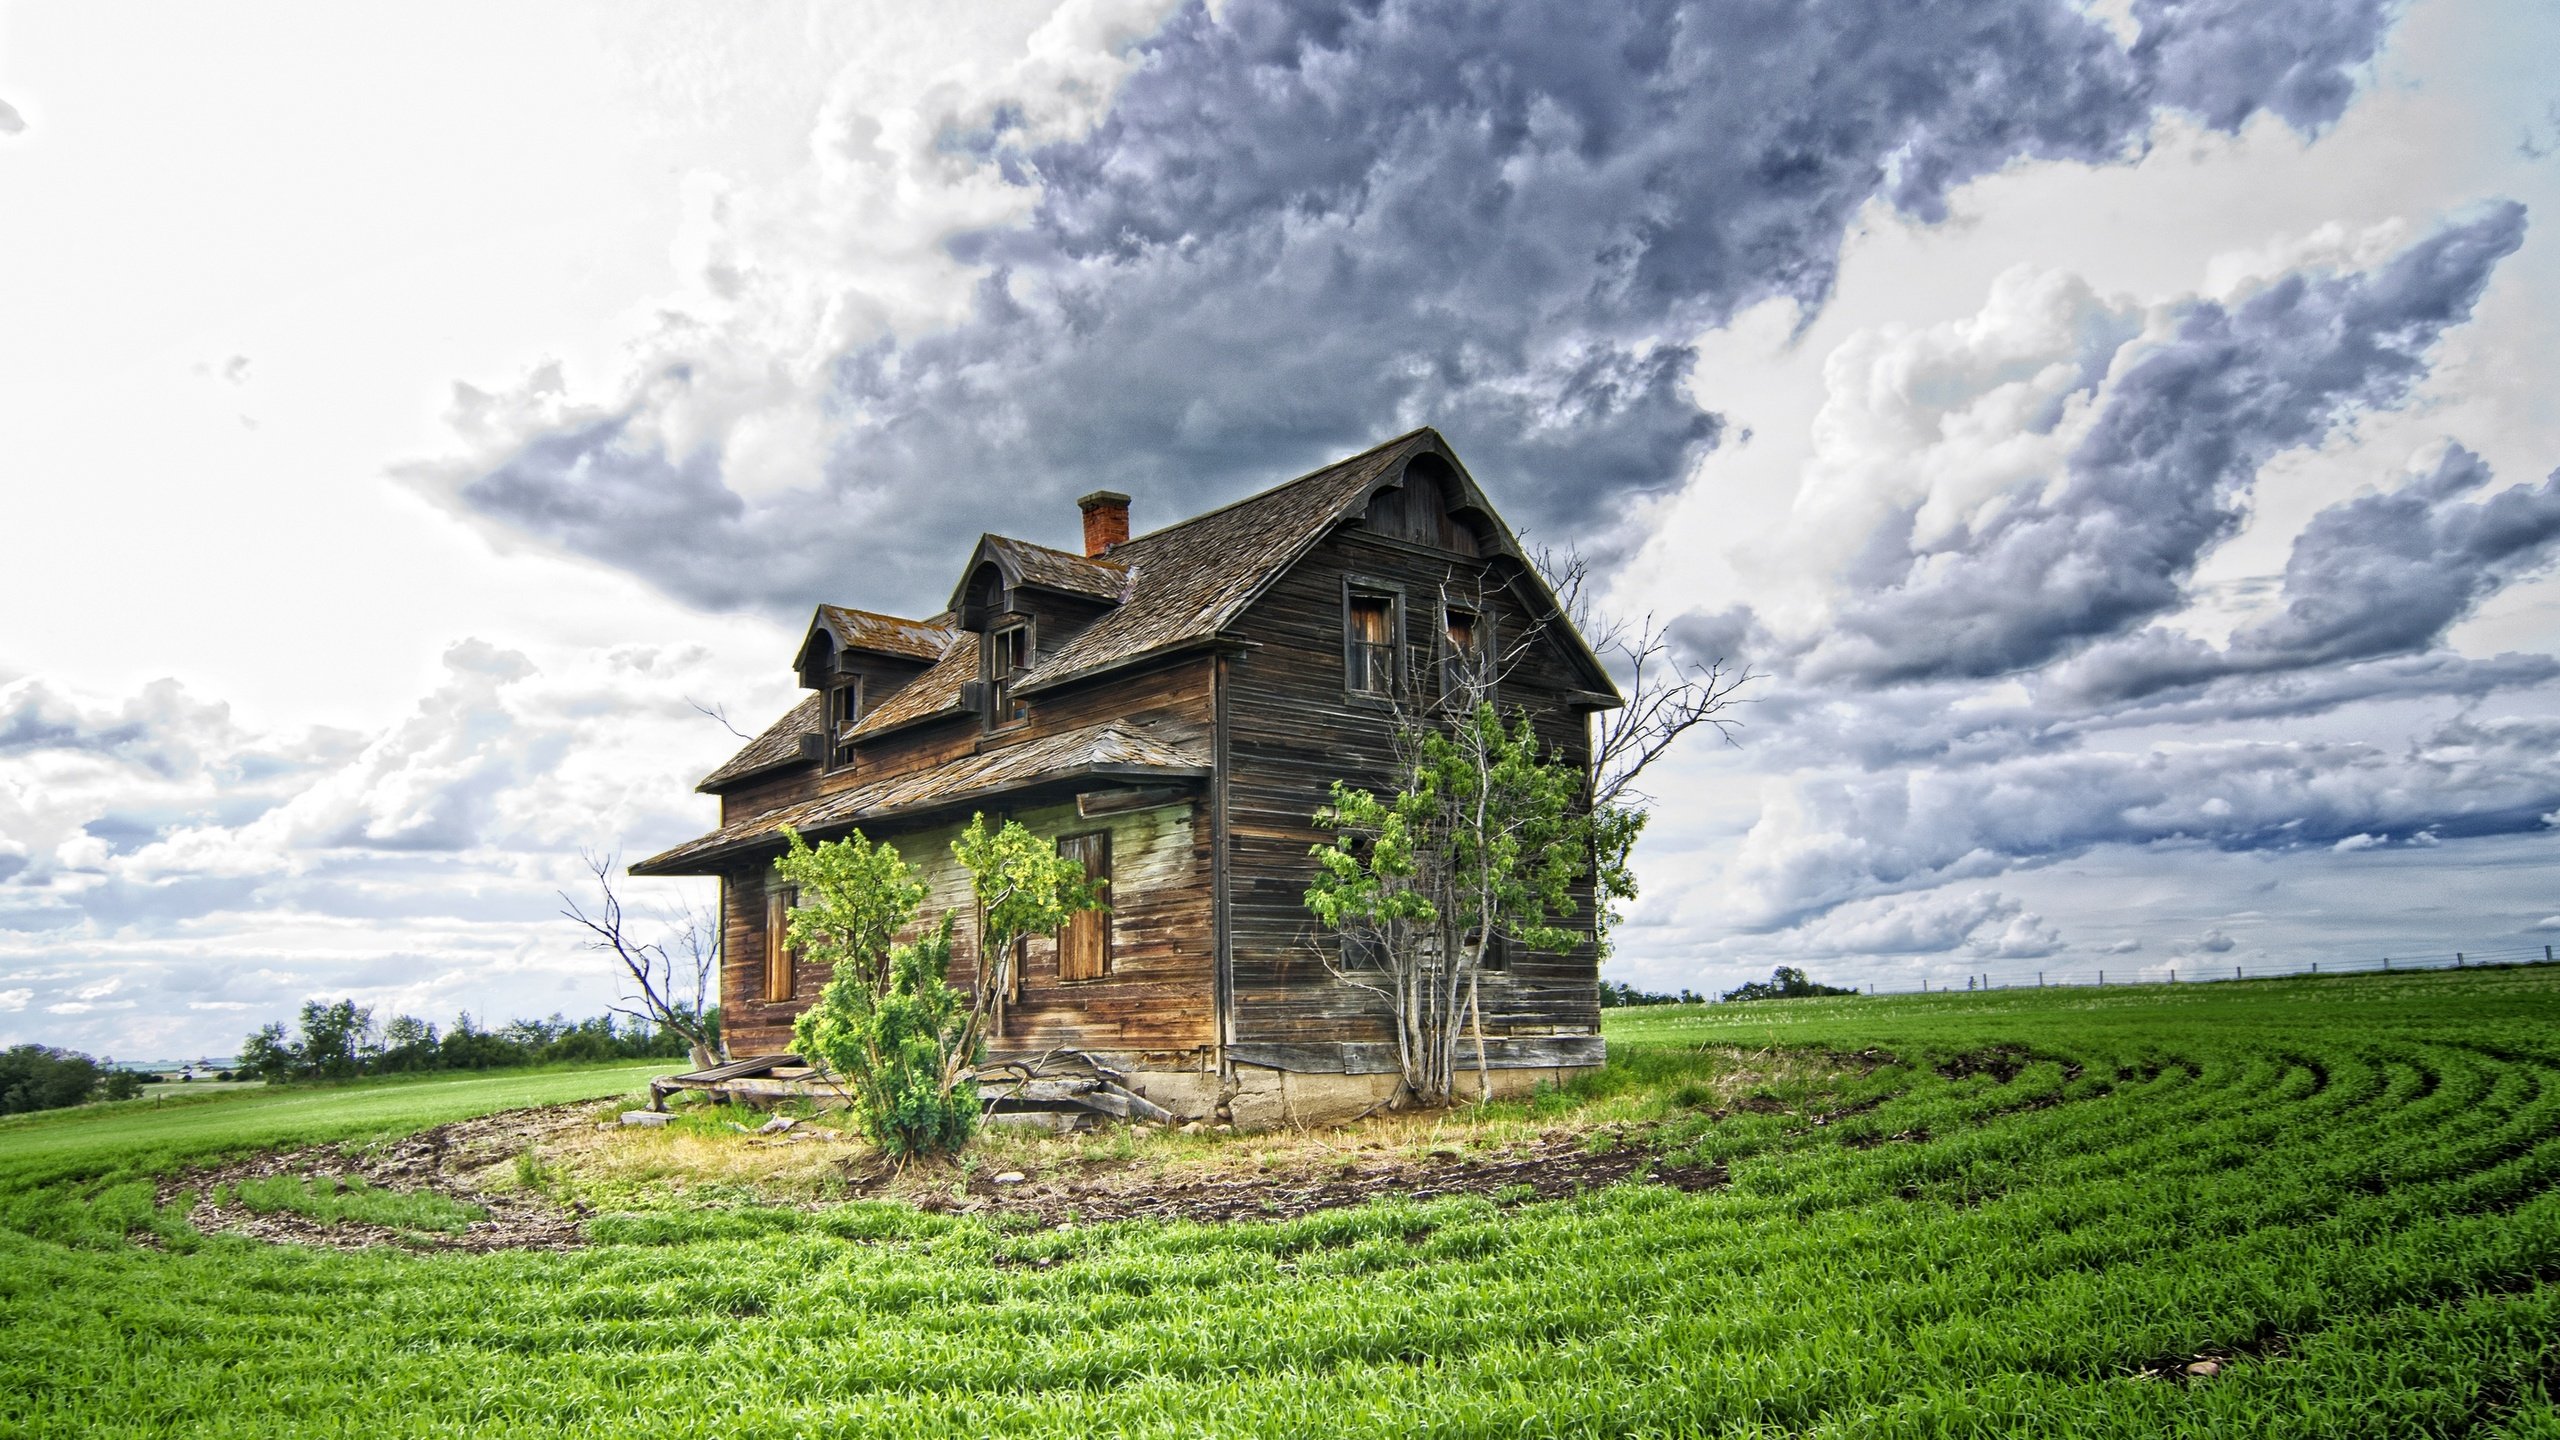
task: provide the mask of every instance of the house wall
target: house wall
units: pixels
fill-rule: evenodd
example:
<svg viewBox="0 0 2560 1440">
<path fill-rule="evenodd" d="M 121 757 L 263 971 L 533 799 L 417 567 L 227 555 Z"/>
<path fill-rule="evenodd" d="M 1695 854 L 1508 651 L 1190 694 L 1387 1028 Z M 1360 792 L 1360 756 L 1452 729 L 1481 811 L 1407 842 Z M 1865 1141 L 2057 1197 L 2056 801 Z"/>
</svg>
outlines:
<svg viewBox="0 0 2560 1440">
<path fill-rule="evenodd" d="M 1230 907 L 1233 984 L 1232 1059 L 1278 1068 L 1358 1073 L 1393 1064 L 1391 1018 L 1384 1001 L 1331 975 L 1314 946 L 1321 938 L 1302 897 L 1317 873 L 1308 851 L 1327 837 L 1311 820 L 1335 780 L 1380 791 L 1393 783 L 1390 714 L 1380 703 L 1345 691 L 1343 649 L 1345 581 L 1388 584 L 1403 590 L 1402 639 L 1418 670 L 1436 654 L 1442 592 L 1492 611 L 1499 646 L 1509 648 L 1531 633 L 1537 619 L 1508 591 L 1481 581 L 1487 562 L 1346 527 L 1335 532 L 1274 585 L 1237 626 L 1257 648 L 1231 665 L 1227 678 Z M 1506 1067 L 1596 1062 L 1596 1045 L 1555 1038 L 1597 1036 L 1597 950 L 1587 942 L 1566 953 L 1518 955 L 1508 969 L 1482 975 L 1486 1033 Z M 1588 723 L 1562 700 L 1585 685 L 1558 642 L 1541 638 L 1504 678 L 1496 703 L 1530 709 L 1542 740 L 1577 763 L 1588 763 Z M 1588 928 L 1591 889 L 1577 886 L 1574 924 Z"/>
<path fill-rule="evenodd" d="M 1058 982 L 1054 938 L 1029 941 L 1023 997 L 990 1048 L 1005 1054 L 1068 1047 L 1142 1060 L 1147 1067 L 1187 1073 L 1207 1064 L 1215 1046 L 1212 857 L 1206 791 L 1172 805 L 1085 820 L 1077 815 L 1071 786 L 1042 796 L 998 798 L 943 813 L 928 823 L 865 826 L 869 838 L 894 844 L 932 887 L 927 916 L 955 907 L 963 915 L 952 980 L 965 987 L 976 973 L 967 882 L 947 848 L 975 807 L 993 823 L 1012 817 L 1045 837 L 1105 831 L 1111 836 L 1115 900 L 1110 972 L 1095 981 Z M 975 716 L 925 723 L 864 745 L 854 767 L 824 770 L 811 762 L 724 795 L 724 825 L 860 783 L 1104 720 L 1142 721 L 1161 737 L 1207 745 L 1213 721 L 1209 659 L 1194 657 L 1033 697 L 1029 724 L 989 736 Z M 791 1022 L 827 982 L 821 966 L 800 964 L 790 1001 L 763 999 L 767 875 L 774 852 L 765 852 L 724 874 L 723 1020 L 730 1053 L 744 1055 L 788 1051 Z"/>
</svg>

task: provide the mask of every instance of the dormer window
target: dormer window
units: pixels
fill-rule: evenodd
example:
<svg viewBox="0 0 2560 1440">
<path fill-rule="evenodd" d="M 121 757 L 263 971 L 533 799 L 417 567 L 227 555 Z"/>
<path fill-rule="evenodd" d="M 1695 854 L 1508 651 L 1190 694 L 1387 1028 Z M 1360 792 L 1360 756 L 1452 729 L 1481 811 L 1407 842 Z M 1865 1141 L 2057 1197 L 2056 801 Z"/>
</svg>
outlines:
<svg viewBox="0 0 2560 1440">
<path fill-rule="evenodd" d="M 1028 709 L 1017 697 L 1014 690 L 1022 674 L 1029 669 L 1032 653 L 1032 636 L 1029 624 L 1014 622 L 991 631 L 985 645 L 988 706 L 985 719 L 989 729 L 1005 728 L 1027 719 Z"/>
<path fill-rule="evenodd" d="M 863 714 L 863 679 L 860 675 L 842 678 L 829 689 L 826 704 L 827 764 L 829 768 L 842 768 L 854 764 L 855 748 L 850 736 Z"/>
</svg>

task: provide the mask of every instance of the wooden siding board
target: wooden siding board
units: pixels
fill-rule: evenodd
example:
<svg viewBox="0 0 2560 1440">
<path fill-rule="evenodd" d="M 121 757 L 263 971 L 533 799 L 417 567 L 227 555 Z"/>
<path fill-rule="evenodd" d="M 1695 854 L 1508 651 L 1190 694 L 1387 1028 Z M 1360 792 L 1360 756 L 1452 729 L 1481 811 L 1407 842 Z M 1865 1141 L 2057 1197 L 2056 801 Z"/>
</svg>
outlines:
<svg viewBox="0 0 2560 1440">
<path fill-rule="evenodd" d="M 1311 819 L 1334 780 L 1379 790 L 1394 782 L 1388 710 L 1345 690 L 1342 636 L 1344 583 L 1354 577 L 1403 591 L 1403 643 L 1421 671 L 1435 652 L 1440 591 L 1492 614 L 1495 633 L 1509 643 L 1532 634 L 1538 620 L 1509 587 L 1476 578 L 1507 560 L 1483 561 L 1343 529 L 1316 546 L 1258 600 L 1234 628 L 1255 648 L 1229 670 L 1227 761 L 1223 768 L 1229 837 L 1227 900 L 1233 995 L 1233 1043 L 1240 1057 L 1254 1045 L 1375 1044 L 1392 1040 L 1391 1021 L 1379 999 L 1333 977 L 1307 943 L 1317 932 L 1302 897 L 1315 872 L 1308 850 L 1324 838 Z M 1481 977 L 1488 1034 L 1596 1030 L 1596 952 L 1587 942 L 1564 956 L 1528 957 Z M 1585 687 L 1579 670 L 1557 645 L 1542 639 L 1506 673 L 1497 703 L 1531 709 L 1541 738 L 1578 762 L 1588 755 L 1587 723 L 1564 707 L 1564 697 Z M 1588 885 L 1577 899 L 1582 923 L 1589 922 Z"/>
</svg>

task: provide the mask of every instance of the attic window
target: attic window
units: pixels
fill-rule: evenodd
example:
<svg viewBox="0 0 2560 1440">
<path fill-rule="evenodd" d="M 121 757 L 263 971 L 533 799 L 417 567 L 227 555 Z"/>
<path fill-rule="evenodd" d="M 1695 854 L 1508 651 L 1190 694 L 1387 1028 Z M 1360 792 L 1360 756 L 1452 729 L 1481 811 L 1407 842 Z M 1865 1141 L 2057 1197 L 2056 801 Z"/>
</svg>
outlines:
<svg viewBox="0 0 2560 1440">
<path fill-rule="evenodd" d="M 1015 624 L 992 632 L 986 642 L 986 672 L 988 703 L 986 722 L 989 728 L 1002 728 L 1027 719 L 1027 707 L 1015 696 L 1015 687 L 1021 676 L 1029 667 L 1032 651 L 1029 625 Z"/>
<path fill-rule="evenodd" d="M 1348 590 L 1345 602 L 1345 689 L 1358 694 L 1385 695 L 1391 692 L 1394 671 L 1396 599 L 1391 593 Z"/>
<path fill-rule="evenodd" d="M 862 717 L 863 683 L 861 676 L 842 679 L 827 692 L 827 732 L 828 737 L 827 762 L 829 768 L 840 768 L 854 764 L 855 749 L 849 734 Z"/>
</svg>

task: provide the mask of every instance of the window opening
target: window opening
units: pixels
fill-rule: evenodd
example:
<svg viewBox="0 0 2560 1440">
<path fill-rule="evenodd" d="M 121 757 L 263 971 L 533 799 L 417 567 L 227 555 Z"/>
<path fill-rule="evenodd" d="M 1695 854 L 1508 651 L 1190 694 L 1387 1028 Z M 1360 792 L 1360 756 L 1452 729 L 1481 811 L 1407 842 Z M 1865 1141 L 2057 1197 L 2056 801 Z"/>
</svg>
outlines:
<svg viewBox="0 0 2560 1440">
<path fill-rule="evenodd" d="M 989 695 L 988 723 L 991 728 L 1009 725 L 1027 718 L 1027 707 L 1017 699 L 1014 687 L 1030 662 L 1030 632 L 1028 626 L 1014 626 L 991 633 L 987 642 Z"/>
<path fill-rule="evenodd" d="M 1489 685 L 1491 678 L 1485 641 L 1487 627 L 1477 611 L 1449 606 L 1444 611 L 1443 693 L 1452 696 L 1461 696 L 1474 689 Z"/>
<path fill-rule="evenodd" d="M 1352 593 L 1346 600 L 1346 686 L 1355 693 L 1387 695 L 1391 689 L 1395 645 L 1394 624 L 1395 602 L 1390 595 Z"/>
<path fill-rule="evenodd" d="M 1092 910 L 1073 913 L 1058 933 L 1058 977 L 1061 982 L 1100 979 L 1109 972 L 1111 956 L 1111 916 L 1108 911 Z M 1101 890 L 1104 901 L 1110 903 L 1111 860 L 1110 837 L 1107 831 L 1061 837 L 1058 843 L 1059 854 L 1082 863 L 1085 878 Z"/>
<path fill-rule="evenodd" d="M 859 676 L 839 684 L 829 691 L 827 703 L 830 768 L 838 768 L 854 764 L 855 748 L 849 735 L 862 716 L 862 682 Z"/>
<path fill-rule="evenodd" d="M 764 997 L 769 1003 L 794 999 L 797 954 L 788 943 L 788 917 L 798 901 L 796 887 L 774 884 L 768 888 L 764 956 Z"/>
</svg>

